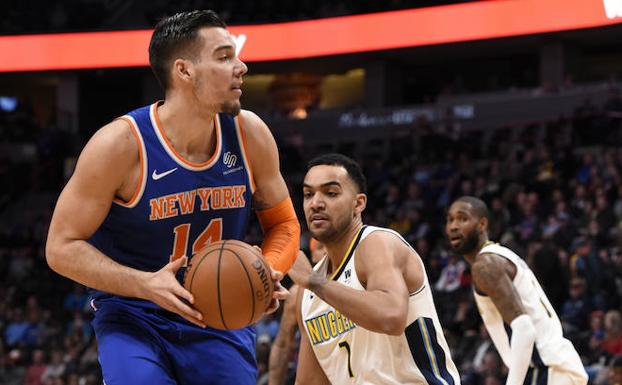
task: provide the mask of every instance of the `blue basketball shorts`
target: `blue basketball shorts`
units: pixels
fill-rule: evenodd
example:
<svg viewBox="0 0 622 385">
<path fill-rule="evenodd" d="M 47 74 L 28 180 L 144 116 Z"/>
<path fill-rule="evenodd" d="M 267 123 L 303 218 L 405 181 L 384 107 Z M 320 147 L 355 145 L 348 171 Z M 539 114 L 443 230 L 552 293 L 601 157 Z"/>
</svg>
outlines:
<svg viewBox="0 0 622 385">
<path fill-rule="evenodd" d="M 252 327 L 233 331 L 222 331 L 209 328 L 203 329 L 187 322 L 182 318 L 153 305 L 144 307 L 114 297 L 94 302 L 95 312 L 93 323 L 98 345 L 99 357 L 105 385 L 140 384 L 151 385 L 255 385 L 257 374 L 255 352 L 255 332 Z"/>
</svg>

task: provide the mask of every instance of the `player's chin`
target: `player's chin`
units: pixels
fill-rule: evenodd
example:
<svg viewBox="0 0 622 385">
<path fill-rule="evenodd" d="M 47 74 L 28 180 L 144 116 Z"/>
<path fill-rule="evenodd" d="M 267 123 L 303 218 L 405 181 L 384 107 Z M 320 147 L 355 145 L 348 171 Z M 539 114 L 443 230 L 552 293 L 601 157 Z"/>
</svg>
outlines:
<svg viewBox="0 0 622 385">
<path fill-rule="evenodd" d="M 326 242 L 326 240 L 330 239 L 331 229 L 327 227 L 325 227 L 309 225 L 309 231 L 312 237 L 318 241 L 321 242 Z"/>
<path fill-rule="evenodd" d="M 237 116 L 240 113 L 241 109 L 241 104 L 239 100 L 240 99 L 236 100 L 230 101 L 223 103 L 221 110 L 222 112 L 233 116 Z"/>
<path fill-rule="evenodd" d="M 471 251 L 466 249 L 468 248 L 466 246 L 465 248 L 465 243 L 461 240 L 453 240 L 455 241 L 450 241 L 450 246 L 453 252 L 459 255 L 464 255 Z"/>
</svg>

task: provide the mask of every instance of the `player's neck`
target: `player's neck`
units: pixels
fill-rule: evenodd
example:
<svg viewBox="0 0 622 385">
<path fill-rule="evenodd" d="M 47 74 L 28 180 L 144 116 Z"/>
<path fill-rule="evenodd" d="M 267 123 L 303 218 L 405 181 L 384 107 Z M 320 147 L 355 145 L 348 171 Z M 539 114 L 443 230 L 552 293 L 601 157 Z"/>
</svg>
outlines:
<svg viewBox="0 0 622 385">
<path fill-rule="evenodd" d="M 216 112 L 204 111 L 191 104 L 185 102 L 179 98 L 172 97 L 163 104 L 160 104 L 156 111 L 162 130 L 177 152 L 190 155 L 197 154 L 201 154 L 211 156 L 216 144 Z"/>
<path fill-rule="evenodd" d="M 359 217 L 351 222 L 347 229 L 337 238 L 333 241 L 326 243 L 326 250 L 331 262 L 329 274 L 331 274 L 340 266 L 342 261 L 347 257 L 350 247 L 362 226 L 362 222 Z"/>
<path fill-rule="evenodd" d="M 481 249 L 490 244 L 494 242 L 488 240 L 487 236 L 479 240 L 478 247 L 473 250 L 473 252 L 469 253 L 464 256 L 467 261 L 471 264 L 474 263 L 477 256 L 480 253 Z"/>
</svg>

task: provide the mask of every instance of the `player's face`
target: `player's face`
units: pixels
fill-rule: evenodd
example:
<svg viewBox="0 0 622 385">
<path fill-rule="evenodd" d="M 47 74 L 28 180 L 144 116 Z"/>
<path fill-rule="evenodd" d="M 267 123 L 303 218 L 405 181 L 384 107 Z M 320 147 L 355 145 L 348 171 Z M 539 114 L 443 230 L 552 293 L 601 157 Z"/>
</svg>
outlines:
<svg viewBox="0 0 622 385">
<path fill-rule="evenodd" d="M 236 44 L 229 32 L 222 28 L 204 28 L 199 31 L 199 35 L 202 39 L 202 47 L 198 59 L 193 62 L 195 73 L 193 80 L 193 87 L 194 93 L 201 105 L 216 106 L 220 112 L 236 115 L 240 112 L 241 106 L 240 102 L 242 79 L 243 75 L 247 72 L 247 66 L 236 56 Z"/>
<path fill-rule="evenodd" d="M 472 214 L 471 207 L 468 203 L 458 201 L 453 203 L 450 207 L 447 214 L 445 230 L 447 238 L 453 250 L 460 255 L 468 254 L 474 251 L 479 246 L 480 232 L 481 234 L 483 224 L 480 218 Z"/>
<path fill-rule="evenodd" d="M 304 179 L 303 190 L 303 205 L 308 228 L 314 238 L 323 243 L 333 241 L 342 235 L 365 208 L 366 200 L 365 194 L 359 193 L 354 182 L 342 166 L 320 165 L 311 168 L 307 173 Z"/>
</svg>

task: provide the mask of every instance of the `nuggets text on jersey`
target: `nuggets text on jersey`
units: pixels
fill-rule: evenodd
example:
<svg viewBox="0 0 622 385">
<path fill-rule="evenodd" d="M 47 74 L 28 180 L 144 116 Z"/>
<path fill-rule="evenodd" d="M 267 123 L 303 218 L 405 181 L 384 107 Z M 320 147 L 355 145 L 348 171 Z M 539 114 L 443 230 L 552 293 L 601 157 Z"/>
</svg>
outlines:
<svg viewBox="0 0 622 385">
<path fill-rule="evenodd" d="M 356 327 L 354 323 L 338 311 L 333 309 L 325 313 L 313 318 L 305 320 L 305 323 L 307 327 L 312 344 L 315 345 L 335 338 L 347 332 Z"/>
</svg>

